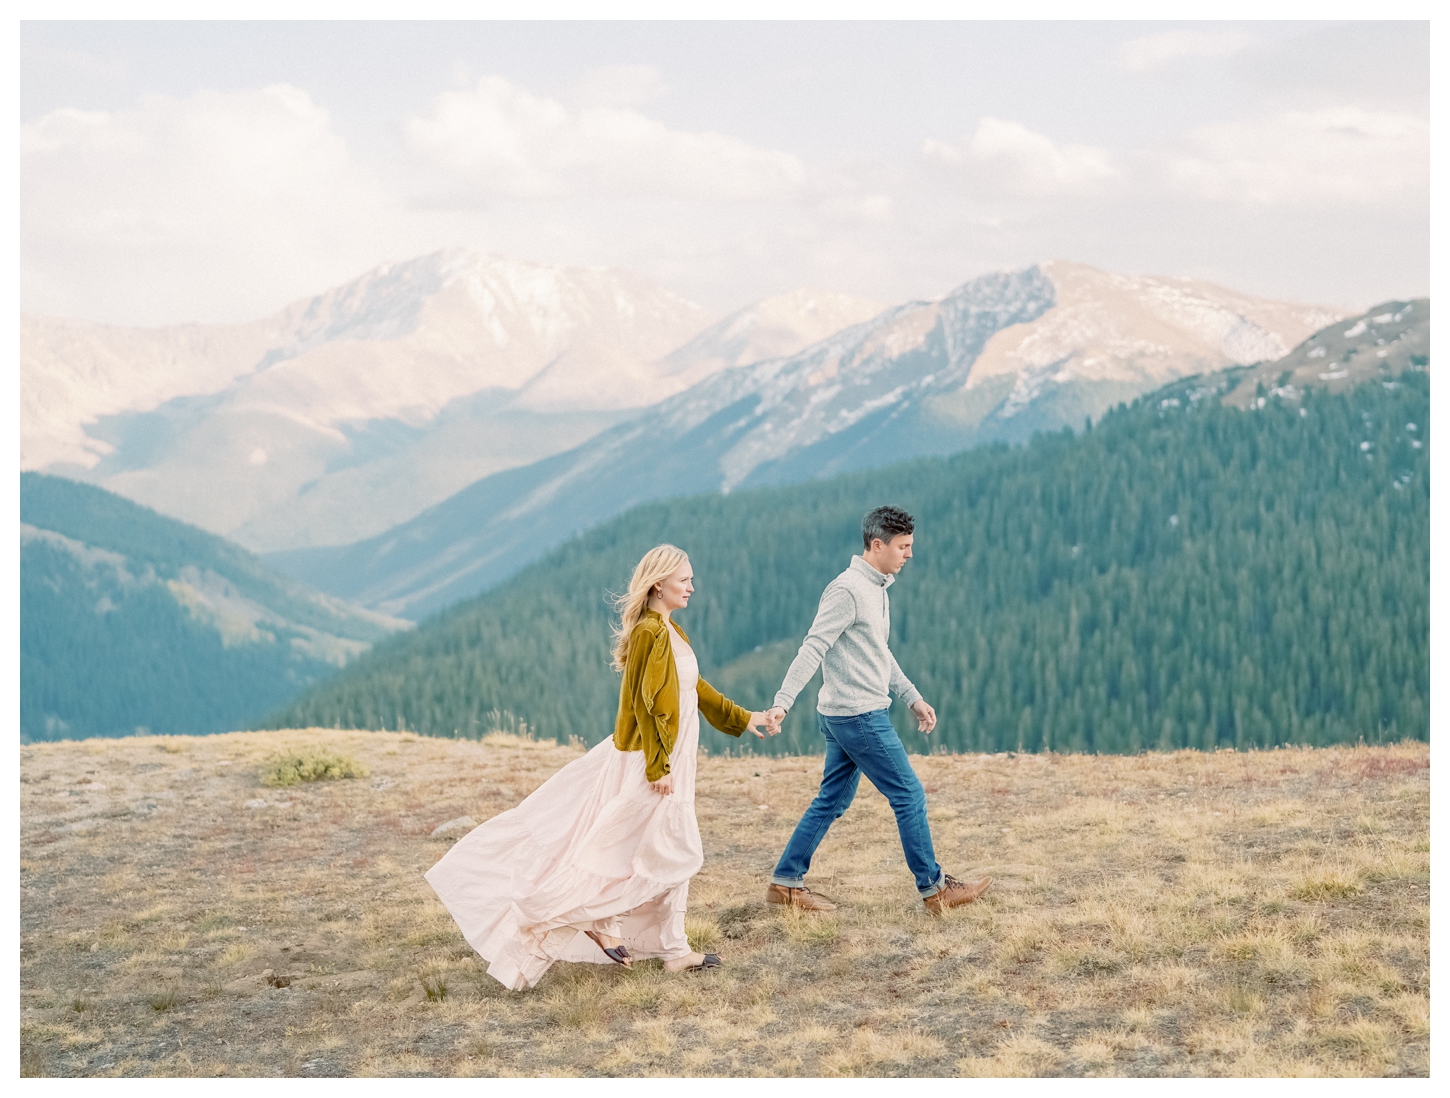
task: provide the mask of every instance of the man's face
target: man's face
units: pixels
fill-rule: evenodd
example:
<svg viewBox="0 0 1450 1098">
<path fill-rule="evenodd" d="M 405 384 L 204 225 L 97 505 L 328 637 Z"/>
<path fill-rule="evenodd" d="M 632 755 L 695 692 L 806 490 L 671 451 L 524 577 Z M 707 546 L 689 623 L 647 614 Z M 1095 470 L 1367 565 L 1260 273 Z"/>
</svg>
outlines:
<svg viewBox="0 0 1450 1098">
<path fill-rule="evenodd" d="M 882 574 L 894 575 L 899 573 L 906 561 L 912 557 L 913 534 L 902 534 L 894 537 L 888 541 L 873 539 L 871 550 L 866 554 L 871 558 L 870 563 Z"/>
</svg>

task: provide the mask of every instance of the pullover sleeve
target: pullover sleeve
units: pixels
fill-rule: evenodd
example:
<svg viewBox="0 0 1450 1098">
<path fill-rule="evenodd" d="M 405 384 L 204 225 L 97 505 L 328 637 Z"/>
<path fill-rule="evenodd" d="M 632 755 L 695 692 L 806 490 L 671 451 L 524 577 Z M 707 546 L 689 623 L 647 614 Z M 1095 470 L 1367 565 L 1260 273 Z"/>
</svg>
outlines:
<svg viewBox="0 0 1450 1098">
<path fill-rule="evenodd" d="M 854 598 L 848 590 L 833 583 L 823 593 L 816 616 L 774 699 L 774 705 L 789 711 L 799 694 L 818 669 L 826 653 L 845 630 L 856 620 L 856 607 Z"/>
<path fill-rule="evenodd" d="M 714 728 L 728 735 L 739 737 L 748 726 L 751 712 L 721 695 L 722 694 L 701 676 L 696 685 L 699 711 Z"/>
<path fill-rule="evenodd" d="M 672 655 L 668 636 L 663 633 L 655 636 L 649 629 L 635 629 L 623 677 L 631 693 L 635 716 L 643 743 L 647 780 L 654 781 L 670 772 L 669 753 L 663 733 L 675 715 L 672 708 L 677 699 L 669 697 L 671 691 L 664 689 Z"/>
<path fill-rule="evenodd" d="M 891 664 L 890 689 L 908 708 L 922 698 L 920 693 L 902 671 L 893 654 L 890 654 Z"/>
</svg>

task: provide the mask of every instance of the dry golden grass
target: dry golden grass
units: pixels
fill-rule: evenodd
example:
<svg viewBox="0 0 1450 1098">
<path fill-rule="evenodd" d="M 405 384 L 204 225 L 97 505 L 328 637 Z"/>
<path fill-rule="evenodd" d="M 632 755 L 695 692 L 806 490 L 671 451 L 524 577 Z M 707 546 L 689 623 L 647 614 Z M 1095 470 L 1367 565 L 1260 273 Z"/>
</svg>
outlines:
<svg viewBox="0 0 1450 1098">
<path fill-rule="evenodd" d="M 530 993 L 508 993 L 489 977 L 421 876 L 449 843 L 428 834 L 440 822 L 466 814 L 481 820 L 513 805 L 578 751 L 499 735 L 474 744 L 394 734 L 313 730 L 34 745 L 22 747 L 21 1058 L 23 1074 L 81 1076 L 480 1075 L 1031 1076 L 1420 1075 L 1428 1074 L 1428 746 L 1140 756 L 928 756 L 913 760 L 926 785 L 939 860 L 958 877 L 990 871 L 998 882 L 983 900 L 934 921 L 916 898 L 886 802 L 867 785 L 820 850 L 811 882 L 842 905 L 825 920 L 766 910 L 766 875 L 819 779 L 820 758 L 701 758 L 698 808 L 707 861 L 692 887 L 689 935 L 725 958 L 719 972 L 670 976 L 654 961 L 635 968 L 559 964 Z M 372 777 L 264 789 L 258 772 L 272 752 L 303 746 L 353 755 Z"/>
</svg>

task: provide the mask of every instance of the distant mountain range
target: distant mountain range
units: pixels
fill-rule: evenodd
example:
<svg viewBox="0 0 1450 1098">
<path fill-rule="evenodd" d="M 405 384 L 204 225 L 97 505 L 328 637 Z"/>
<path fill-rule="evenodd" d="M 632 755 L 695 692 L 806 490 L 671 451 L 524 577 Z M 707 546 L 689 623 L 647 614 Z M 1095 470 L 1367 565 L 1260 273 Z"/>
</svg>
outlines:
<svg viewBox="0 0 1450 1098">
<path fill-rule="evenodd" d="M 249 325 L 187 325 L 148 331 L 34 316 L 22 320 L 22 466 L 88 481 L 259 550 L 346 543 L 383 531 L 484 476 L 566 451 L 642 407 L 673 395 L 719 370 L 796 350 L 879 311 L 879 305 L 832 293 L 797 293 L 759 303 L 716 323 L 705 310 L 628 271 L 551 267 L 455 249 L 376 269 L 353 281 Z"/>
<path fill-rule="evenodd" d="M 701 492 L 790 483 L 1003 441 L 1024 441 L 1039 431 L 1073 427 L 1175 379 L 1280 357 L 1341 313 L 1256 299 L 1191 280 L 1120 276 L 1073 263 L 1053 262 L 972 280 L 940 300 L 896 306 L 787 356 L 712 372 L 693 386 L 569 451 L 486 477 L 406 522 L 355 545 L 278 553 L 268 557 L 279 569 L 340 596 L 414 621 L 497 583 L 573 534 L 644 501 Z"/>
<path fill-rule="evenodd" d="M 344 604 L 274 573 L 243 548 L 95 487 L 35 473 L 21 473 L 21 737 L 27 741 L 131 734 L 142 729 L 155 733 L 205 733 L 245 727 L 407 623 Z"/>
<path fill-rule="evenodd" d="M 735 420 L 699 419 L 691 454 L 688 431 L 660 432 L 661 450 L 643 433 L 618 441 L 641 424 L 616 426 L 595 453 L 596 469 L 581 466 L 579 451 L 542 462 L 546 491 L 563 469 L 577 474 L 550 506 L 522 509 L 526 534 L 559 540 L 562 523 L 611 507 L 610 485 L 643 486 L 662 501 L 640 507 L 557 549 L 549 566 L 533 567 L 484 598 L 455 604 L 415 644 L 404 635 L 410 622 L 341 601 L 279 574 L 247 549 L 90 485 L 34 473 L 21 474 L 21 734 L 24 741 L 145 731 L 187 733 L 246 727 L 305 693 L 286 719 L 363 720 L 448 730 L 499 707 L 553 728 L 579 722 L 577 689 L 607 693 L 607 676 L 585 675 L 566 698 L 541 702 L 514 665 L 535 658 L 544 682 L 557 673 L 558 629 L 581 636 L 603 619 L 602 593 L 650 537 L 688 540 L 718 592 L 699 601 L 719 642 L 705 641 L 723 684 L 738 692 L 763 690 L 788 661 L 807 606 L 799 592 L 828 579 L 868 494 L 920 502 L 937 533 L 918 563 L 940 572 L 949 557 L 994 591 L 999 572 L 1018 599 L 1070 579 L 1064 559 L 1107 567 L 1164 551 L 1163 512 L 1171 509 L 1166 528 L 1199 544 L 1205 514 L 1218 545 L 1188 571 L 1161 578 L 1152 606 L 1169 606 L 1202 577 L 1196 570 L 1233 566 L 1204 590 L 1242 588 L 1246 568 L 1269 577 L 1281 551 L 1312 571 L 1238 602 L 1241 607 L 1289 601 L 1248 629 L 1271 630 L 1293 618 L 1299 646 L 1315 637 L 1363 637 L 1377 656 L 1366 664 L 1337 642 L 1308 660 L 1331 660 L 1307 679 L 1297 662 L 1286 694 L 1245 685 L 1248 708 L 1212 718 L 1220 738 L 1227 728 L 1270 738 L 1306 696 L 1319 724 L 1304 723 L 1306 737 L 1349 735 L 1379 712 L 1418 736 L 1423 702 L 1417 553 L 1429 551 L 1420 509 L 1428 491 L 1429 301 L 1393 301 L 1320 329 L 1279 359 L 1199 374 L 1157 390 L 1125 415 L 1111 414 L 1088 436 L 1044 435 L 1025 450 L 987 446 L 950 460 L 894 461 L 890 468 L 747 492 L 740 480 L 724 496 L 720 439 L 749 438 L 771 411 L 798 398 L 797 387 L 781 384 L 772 407 L 760 394 Z M 971 283 L 939 313 L 937 338 L 984 362 L 1014 318 L 1041 309 L 1040 270 Z M 422 565 L 414 578 L 480 571 L 472 565 L 498 546 L 506 550 L 486 562 L 506 577 L 538 553 L 491 504 L 464 493 L 455 540 L 413 538 Z M 821 368 L 819 355 L 840 353 L 837 376 L 850 378 L 903 309 L 814 348 L 761 366 L 715 368 L 695 389 L 734 377 L 775 379 Z M 1202 710 L 1186 686 L 1167 704 L 1149 689 L 1148 706 L 1168 704 L 1168 716 L 1136 721 L 1128 748 L 1163 724 L 1159 744 L 1177 743 L 1180 728 Z M 1024 632 L 1012 620 L 986 621 L 971 644 L 957 636 L 941 651 L 966 660 L 994 630 L 1020 638 L 1061 626 L 1062 605 Z M 1405 682 L 1358 689 L 1348 702 L 1332 692 L 1386 668 L 1404 644 Z M 711 339 L 727 363 L 741 327 L 769 330 L 757 314 L 723 321 Z M 753 562 L 729 584 L 751 593 L 746 609 L 720 600 L 718 584 L 739 559 Z M 1083 708 L 1083 717 L 1054 713 L 1040 735 L 1075 734 L 1099 719 Z M 902 603 L 901 643 L 911 646 L 928 601 Z M 359 563 L 345 553 L 325 563 L 323 581 L 333 586 Z M 897 441 L 897 455 L 911 456 L 910 434 L 889 432 L 889 417 L 866 440 Z M 409 543 L 368 546 L 384 564 L 399 562 Z M 522 628 L 533 648 L 502 658 L 499 647 Z M 1221 629 L 1169 654 L 1175 661 L 1223 639 Z M 701 468 L 713 484 L 704 495 L 678 498 Z M 661 406 L 689 423 L 691 389 Z M 783 420 L 811 438 L 809 402 Z M 482 485 L 515 493 L 513 501 L 539 502 L 502 478 L 486 478 Z M 999 712 L 988 740 L 963 741 L 958 746 L 1008 743 Z M 977 532 L 944 536 L 940 528 L 950 514 Z M 1338 607 L 1333 618 L 1303 617 L 1305 607 Z M 1196 441 L 1158 427 L 1181 420 Z M 1127 727 L 1113 717 L 1102 734 L 1121 737 Z M 997 680 L 973 663 L 982 690 Z M 447 604 L 449 589 L 443 585 L 425 594 Z M 1334 529 L 1333 553 L 1315 540 Z M 1214 670 L 1202 688 L 1229 682 Z M 1350 610 L 1341 593 L 1352 589 L 1359 602 Z M 960 620 L 975 619 L 977 609 L 958 607 Z M 1262 541 L 1255 564 L 1241 555 Z M 947 666 L 937 688 L 957 681 Z M 516 477 L 539 476 L 536 468 L 511 471 Z M 957 590 L 943 571 L 938 589 Z M 521 615 L 538 621 L 525 627 L 513 620 Z M 1313 428 L 1299 439 L 1296 423 Z"/>
</svg>

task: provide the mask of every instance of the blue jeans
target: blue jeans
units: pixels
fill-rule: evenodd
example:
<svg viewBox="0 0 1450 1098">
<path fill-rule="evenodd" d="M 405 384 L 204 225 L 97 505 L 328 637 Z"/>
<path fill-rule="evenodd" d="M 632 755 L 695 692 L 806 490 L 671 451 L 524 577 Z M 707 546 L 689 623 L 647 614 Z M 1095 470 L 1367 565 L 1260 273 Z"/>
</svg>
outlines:
<svg viewBox="0 0 1450 1098">
<path fill-rule="evenodd" d="M 921 897 L 929 897 L 941 890 L 944 873 L 935 858 L 926 812 L 925 792 L 911 765 L 885 708 L 864 714 L 840 717 L 817 713 L 819 728 L 826 741 L 826 758 L 821 788 L 795 829 L 774 872 L 771 883 L 787 887 L 801 887 L 815 851 L 834 821 L 844 813 L 854 798 L 862 772 L 887 799 L 895 814 L 904 853 Z"/>
</svg>

